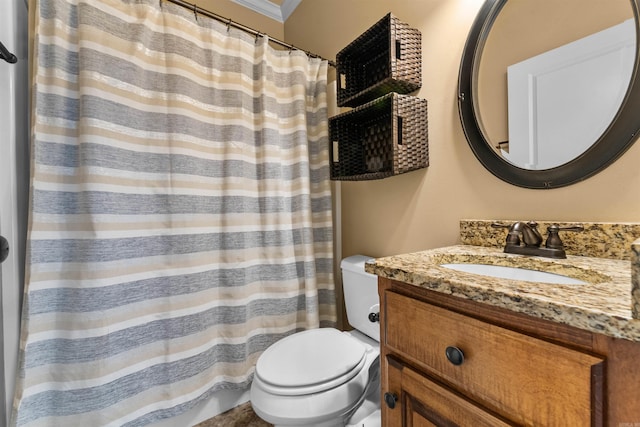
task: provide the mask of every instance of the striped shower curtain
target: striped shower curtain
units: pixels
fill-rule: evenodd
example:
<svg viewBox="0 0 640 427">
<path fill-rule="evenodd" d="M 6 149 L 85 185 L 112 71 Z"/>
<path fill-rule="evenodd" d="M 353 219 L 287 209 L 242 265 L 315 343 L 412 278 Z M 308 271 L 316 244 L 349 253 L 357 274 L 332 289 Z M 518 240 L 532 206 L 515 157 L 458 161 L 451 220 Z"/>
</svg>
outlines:
<svg viewBox="0 0 640 427">
<path fill-rule="evenodd" d="M 327 103 L 327 61 L 309 58 L 302 52 L 275 51 L 264 37 L 255 37 L 161 0 L 39 0 L 36 5 L 32 174 L 27 277 L 23 313 L 20 367 L 12 423 L 19 426 L 139 426 L 182 413 L 221 389 L 244 389 L 249 385 L 258 355 L 275 340 L 299 330 L 335 324 L 331 203 L 328 166 Z"/>
</svg>

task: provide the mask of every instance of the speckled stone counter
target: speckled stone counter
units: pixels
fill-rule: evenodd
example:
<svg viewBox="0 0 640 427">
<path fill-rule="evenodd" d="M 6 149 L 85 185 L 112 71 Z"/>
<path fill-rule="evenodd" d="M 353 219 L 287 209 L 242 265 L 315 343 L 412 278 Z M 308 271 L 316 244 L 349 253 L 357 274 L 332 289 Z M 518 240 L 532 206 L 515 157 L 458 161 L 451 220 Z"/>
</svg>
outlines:
<svg viewBox="0 0 640 427">
<path fill-rule="evenodd" d="M 502 253 L 502 248 L 461 245 L 375 259 L 365 265 L 366 271 L 382 277 L 396 280 L 442 293 L 499 307 L 617 338 L 640 342 L 640 283 L 640 239 L 632 244 L 633 250 L 632 261 L 568 255 L 567 259 L 559 260 Z M 548 284 L 496 278 L 457 271 L 439 266 L 443 264 L 462 262 L 511 266 L 561 274 L 585 281 L 588 284 L 572 285 Z M 632 299 L 632 269 L 634 277 L 633 304 Z"/>
<path fill-rule="evenodd" d="M 632 302 L 632 313 L 634 318 L 640 319 L 640 239 L 639 239 L 633 243 L 631 252 L 632 254 L 631 258 Z"/>
<path fill-rule="evenodd" d="M 564 227 L 576 225 L 583 225 L 584 231 L 580 232 L 573 232 L 561 231 L 560 236 L 567 254 L 591 257 L 629 260 L 631 256 L 630 248 L 633 242 L 640 239 L 640 224 L 636 223 L 575 222 L 545 221 L 537 221 L 540 233 L 545 237 L 548 226 L 554 224 Z M 487 220 L 465 219 L 460 221 L 460 243 L 467 245 L 483 246 L 500 248 L 504 246 L 507 230 L 499 228 L 494 228 L 490 225 L 494 222 L 505 224 L 513 224 L 516 220 Z"/>
</svg>

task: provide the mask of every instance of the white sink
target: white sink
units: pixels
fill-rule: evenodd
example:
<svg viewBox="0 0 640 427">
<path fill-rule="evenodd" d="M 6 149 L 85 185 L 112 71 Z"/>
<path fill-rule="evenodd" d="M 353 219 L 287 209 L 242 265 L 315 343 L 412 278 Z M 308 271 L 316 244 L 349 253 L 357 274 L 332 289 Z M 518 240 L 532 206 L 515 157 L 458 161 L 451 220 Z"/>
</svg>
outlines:
<svg viewBox="0 0 640 427">
<path fill-rule="evenodd" d="M 440 266 L 459 271 L 498 278 L 526 281 L 542 283 L 561 284 L 586 284 L 586 282 L 570 277 L 564 275 L 514 267 L 483 264 L 467 263 L 455 263 L 453 264 L 441 264 Z"/>
</svg>

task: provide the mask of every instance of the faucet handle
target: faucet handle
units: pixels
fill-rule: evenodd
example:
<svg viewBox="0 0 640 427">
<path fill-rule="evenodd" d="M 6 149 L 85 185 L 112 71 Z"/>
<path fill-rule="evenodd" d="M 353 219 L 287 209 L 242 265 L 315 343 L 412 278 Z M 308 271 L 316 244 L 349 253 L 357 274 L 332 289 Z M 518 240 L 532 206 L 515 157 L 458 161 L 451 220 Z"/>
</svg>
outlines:
<svg viewBox="0 0 640 427">
<path fill-rule="evenodd" d="M 496 228 L 506 228 L 508 229 L 512 227 L 512 224 L 502 224 L 504 223 L 493 222 L 491 225 L 491 227 Z"/>
<path fill-rule="evenodd" d="M 580 225 L 576 225 L 572 226 L 561 227 L 556 224 L 554 224 L 550 227 L 557 227 L 558 229 L 559 230 L 564 231 L 568 231 L 579 232 L 584 231 L 584 226 Z"/>
<path fill-rule="evenodd" d="M 547 248 L 556 249 L 563 249 L 563 245 L 562 241 L 559 236 L 559 231 L 566 231 L 579 232 L 584 231 L 584 227 L 581 225 L 561 227 L 556 224 L 552 224 L 547 228 L 548 236 L 545 245 Z"/>
</svg>

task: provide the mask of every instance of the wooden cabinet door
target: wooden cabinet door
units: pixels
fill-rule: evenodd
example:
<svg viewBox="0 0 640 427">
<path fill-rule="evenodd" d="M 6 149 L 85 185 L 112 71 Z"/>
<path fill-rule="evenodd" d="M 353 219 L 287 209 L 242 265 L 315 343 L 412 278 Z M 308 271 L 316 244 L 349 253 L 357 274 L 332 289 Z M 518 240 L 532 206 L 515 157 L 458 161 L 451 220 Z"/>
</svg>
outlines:
<svg viewBox="0 0 640 427">
<path fill-rule="evenodd" d="M 462 396 L 422 375 L 390 357 L 383 364 L 383 373 L 393 378 L 390 384 L 395 390 L 383 390 L 383 393 L 395 394 L 398 399 L 393 409 L 383 403 L 383 418 L 386 422 L 384 427 L 430 427 L 463 426 L 486 427 L 505 427 L 513 425 L 488 412 Z"/>
</svg>

